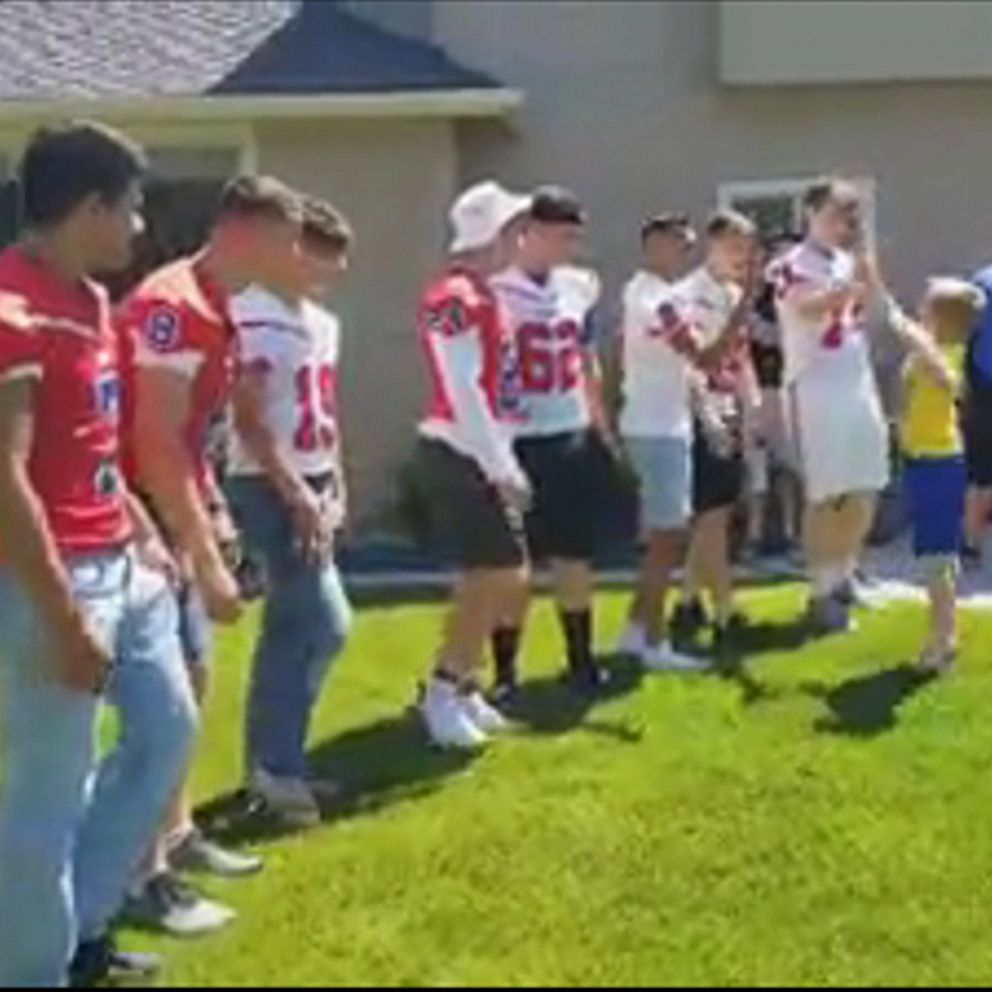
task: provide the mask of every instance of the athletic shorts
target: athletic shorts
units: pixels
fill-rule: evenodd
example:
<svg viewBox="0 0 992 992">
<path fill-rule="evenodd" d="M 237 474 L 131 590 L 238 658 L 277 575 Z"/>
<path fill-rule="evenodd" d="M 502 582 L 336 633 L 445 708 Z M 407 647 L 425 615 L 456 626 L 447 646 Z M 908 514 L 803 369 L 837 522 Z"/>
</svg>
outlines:
<svg viewBox="0 0 992 992">
<path fill-rule="evenodd" d="M 733 506 L 740 500 L 744 490 L 746 471 L 744 456 L 738 447 L 727 453 L 716 450 L 698 422 L 695 426 L 695 437 L 693 445 L 693 510 L 696 515 Z"/>
<path fill-rule="evenodd" d="M 963 455 L 943 458 L 910 458 L 905 461 L 903 482 L 904 494 L 913 533 L 914 553 L 920 557 L 958 555 L 963 543 L 967 469 Z"/>
<path fill-rule="evenodd" d="M 963 417 L 963 422 L 968 480 L 972 486 L 985 489 L 992 488 L 992 405 L 970 398 L 966 401 Z"/>
<path fill-rule="evenodd" d="M 814 505 L 857 493 L 878 493 L 885 489 L 889 481 L 889 432 L 877 393 L 870 389 L 838 390 L 827 382 L 798 382 L 794 387 L 795 416 L 793 421 L 796 427 L 807 501 Z"/>
<path fill-rule="evenodd" d="M 474 460 L 460 454 L 444 442 L 424 439 L 419 444 L 419 457 L 429 509 L 431 537 L 439 553 L 463 570 L 514 568 L 522 566 L 527 560 L 525 535 L 522 516 L 507 506 Z"/>
<path fill-rule="evenodd" d="M 692 445 L 689 439 L 674 437 L 628 437 L 625 442 L 628 454 L 639 481 L 642 528 L 644 532 L 686 529 L 692 516 Z"/>
<path fill-rule="evenodd" d="M 618 512 L 621 484 L 616 460 L 596 431 L 589 429 L 545 437 L 522 438 L 516 442 L 516 453 L 534 489 L 532 507 L 526 518 L 527 535 L 532 556 L 539 560 L 556 559 L 582 561 L 591 561 L 602 545 L 612 516 Z"/>
</svg>

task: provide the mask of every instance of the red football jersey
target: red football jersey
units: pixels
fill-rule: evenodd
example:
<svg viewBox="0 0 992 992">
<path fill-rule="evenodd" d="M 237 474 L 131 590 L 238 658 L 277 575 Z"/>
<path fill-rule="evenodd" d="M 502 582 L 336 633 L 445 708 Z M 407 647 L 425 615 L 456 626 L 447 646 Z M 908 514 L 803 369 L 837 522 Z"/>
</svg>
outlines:
<svg viewBox="0 0 992 992">
<path fill-rule="evenodd" d="M 499 303 L 485 280 L 468 271 L 455 268 L 448 271 L 432 283 L 425 292 L 419 308 L 418 321 L 421 342 L 427 357 L 431 383 L 427 419 L 452 423 L 457 417 L 443 370 L 443 362 L 438 352 L 439 343 L 445 339 L 467 334 L 475 336 L 481 355 L 480 383 L 492 416 L 499 421 L 513 421 L 519 394 L 515 380 L 516 368 L 513 359 L 513 343 L 505 324 Z"/>
<path fill-rule="evenodd" d="M 30 480 L 43 505 L 57 547 L 66 556 L 118 549 L 130 539 L 131 528 L 120 467 L 120 387 L 117 336 L 111 322 L 109 301 L 103 288 L 91 282 L 70 283 L 16 247 L 0 253 L 0 382 L 29 377 L 37 381 L 34 412 L 34 436 L 29 465 Z"/>
<path fill-rule="evenodd" d="M 157 270 L 132 292 L 123 305 L 121 317 L 133 351 L 133 361 L 138 367 L 171 369 L 189 378 L 191 389 L 191 410 L 185 433 L 188 449 L 195 462 L 201 483 L 210 473 L 207 452 L 208 433 L 213 420 L 226 406 L 232 391 L 237 363 L 236 333 L 229 316 L 228 293 L 206 276 L 196 258 L 185 258 Z"/>
</svg>

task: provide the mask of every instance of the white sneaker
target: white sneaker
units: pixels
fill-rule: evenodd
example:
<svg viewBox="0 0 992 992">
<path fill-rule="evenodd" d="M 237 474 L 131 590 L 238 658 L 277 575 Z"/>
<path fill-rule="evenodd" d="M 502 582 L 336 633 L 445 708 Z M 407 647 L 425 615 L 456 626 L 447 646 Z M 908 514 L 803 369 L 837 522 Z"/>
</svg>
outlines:
<svg viewBox="0 0 992 992">
<path fill-rule="evenodd" d="M 644 668 L 652 672 L 679 672 L 692 673 L 709 671 L 710 662 L 706 659 L 696 657 L 678 652 L 666 641 L 653 648 L 646 648 L 640 657 Z"/>
<path fill-rule="evenodd" d="M 263 801 L 267 810 L 274 814 L 293 828 L 306 829 L 318 825 L 321 821 L 320 808 L 313 793 L 304 780 L 295 778 L 280 778 L 260 769 L 252 773 L 249 789 L 256 796 Z"/>
<path fill-rule="evenodd" d="M 468 695 L 461 695 L 460 700 L 463 711 L 474 725 L 485 734 L 494 734 L 507 730 L 509 725 L 503 714 L 489 703 L 478 690 Z"/>
<path fill-rule="evenodd" d="M 644 624 L 634 623 L 629 623 L 616 646 L 616 654 L 622 656 L 639 657 L 648 649 Z"/>
<path fill-rule="evenodd" d="M 463 704 L 463 698 L 454 684 L 445 680 L 433 678 L 428 685 L 420 711 L 430 738 L 436 746 L 447 749 L 476 750 L 485 744 L 488 739 L 485 733 L 470 717 Z"/>
</svg>

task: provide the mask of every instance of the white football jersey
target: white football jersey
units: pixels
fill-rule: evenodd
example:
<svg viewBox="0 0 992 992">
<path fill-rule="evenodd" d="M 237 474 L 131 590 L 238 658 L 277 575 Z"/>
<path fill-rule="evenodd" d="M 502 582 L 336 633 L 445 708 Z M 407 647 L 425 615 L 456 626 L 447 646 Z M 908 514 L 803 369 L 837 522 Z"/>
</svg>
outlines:
<svg viewBox="0 0 992 992">
<path fill-rule="evenodd" d="M 584 357 L 589 343 L 586 339 L 589 315 L 598 301 L 600 286 L 596 273 L 572 267 L 563 267 L 541 281 L 515 267 L 493 276 L 491 285 L 499 300 L 516 345 L 520 369 L 521 423 L 517 430 L 519 436 L 546 436 L 582 430 L 591 424 Z"/>
<path fill-rule="evenodd" d="M 691 436 L 692 424 L 690 401 L 691 363 L 671 345 L 658 309 L 671 297 L 674 286 L 654 273 L 642 270 L 633 276 L 624 289 L 622 301 L 622 329 L 624 404 L 621 420 L 621 431 L 625 437 L 670 437 L 687 439 Z"/>
<path fill-rule="evenodd" d="M 718 281 L 706 266 L 700 266 L 674 288 L 673 299 L 681 319 L 694 330 L 702 347 L 709 347 L 717 341 L 726 328 L 741 298 L 742 290 L 737 284 Z M 750 383 L 747 373 L 750 360 L 749 344 L 743 339 L 738 347 L 725 355 L 720 365 L 700 374 L 700 380 L 704 385 L 708 405 L 713 412 L 721 416 L 733 416 L 739 400 L 747 399 L 747 388 Z"/>
<path fill-rule="evenodd" d="M 793 300 L 801 293 L 826 291 L 842 287 L 852 281 L 854 270 L 854 256 L 841 250 L 829 251 L 806 240 L 770 265 L 769 276 L 776 288 L 776 306 L 781 327 L 787 384 L 812 376 L 861 388 L 874 383 L 871 367 L 869 343 L 865 333 L 865 315 L 863 309 L 853 304 L 814 320 L 805 317 L 796 310 Z"/>
<path fill-rule="evenodd" d="M 340 331 L 337 317 L 308 300 L 294 306 L 259 286 L 251 286 L 231 300 L 231 316 L 238 329 L 241 367 L 265 374 L 264 416 L 267 426 L 299 472 L 308 478 L 334 474 L 339 495 L 343 500 L 337 394 Z M 258 475 L 263 471 L 235 431 L 229 471 L 234 475 Z"/>
</svg>

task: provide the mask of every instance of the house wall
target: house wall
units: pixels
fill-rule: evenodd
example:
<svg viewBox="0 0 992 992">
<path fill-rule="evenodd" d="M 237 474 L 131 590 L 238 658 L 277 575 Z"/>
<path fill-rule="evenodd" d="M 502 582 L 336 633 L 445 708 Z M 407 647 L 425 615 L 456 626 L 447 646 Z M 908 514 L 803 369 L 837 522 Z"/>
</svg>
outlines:
<svg viewBox="0 0 992 992">
<path fill-rule="evenodd" d="M 470 3 L 435 3 L 434 35 L 455 57 L 491 72 L 507 85 L 524 88 L 528 99 L 514 134 L 476 123 L 458 125 L 462 181 L 493 174 L 520 188 L 551 179 L 571 185 L 591 206 L 591 247 L 614 290 L 636 257 L 636 228 L 645 214 L 663 207 L 687 208 L 700 218 L 715 201 L 719 184 L 729 181 L 811 176 L 835 168 L 877 179 L 877 225 L 886 260 L 898 289 L 914 295 L 929 272 L 967 270 L 992 255 L 992 211 L 985 206 L 987 165 L 992 159 L 992 85 L 980 82 L 831 86 L 725 87 L 719 83 L 719 4 L 705 0 L 672 0 L 662 3 L 617 0 L 607 3 L 536 0 L 526 3 L 474 0 Z M 795 18 L 807 6 L 793 4 Z"/>
<path fill-rule="evenodd" d="M 992 78 L 992 6 L 981 0 L 950 0 L 906 3 L 899 0 L 862 0 L 838 3 L 831 0 L 805 0 L 801 3 L 784 3 L 773 0 L 721 0 L 719 43 L 721 77 L 725 82 L 746 84 L 879 82 L 923 80 L 971 80 Z"/>
<path fill-rule="evenodd" d="M 424 281 L 436 267 L 443 251 L 444 219 L 455 184 L 454 144 L 450 124 L 434 121 L 365 123 L 336 121 L 325 123 L 264 124 L 255 129 L 260 169 L 276 173 L 297 187 L 329 198 L 347 213 L 358 234 L 352 270 L 335 305 L 344 321 L 342 404 L 354 517 L 361 528 L 371 525 L 393 493 L 396 469 L 412 453 L 416 422 L 422 412 L 424 372 L 414 330 L 415 305 Z"/>
</svg>

